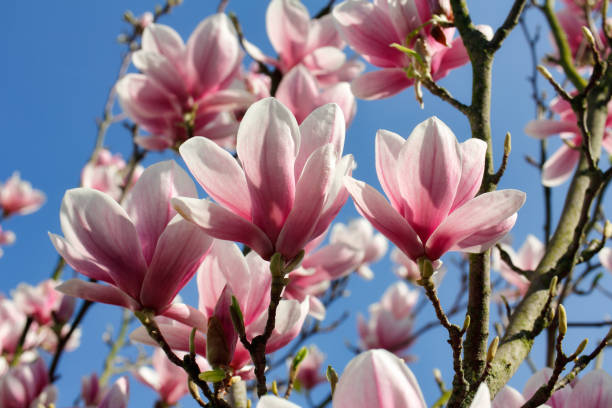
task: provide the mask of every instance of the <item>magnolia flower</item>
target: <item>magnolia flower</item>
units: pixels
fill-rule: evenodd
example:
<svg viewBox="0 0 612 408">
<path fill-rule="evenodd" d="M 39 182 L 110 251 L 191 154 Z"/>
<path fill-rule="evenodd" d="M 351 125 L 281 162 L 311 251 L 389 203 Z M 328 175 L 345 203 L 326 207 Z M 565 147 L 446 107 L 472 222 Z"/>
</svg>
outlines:
<svg viewBox="0 0 612 408">
<path fill-rule="evenodd" d="M 101 149 L 93 162 L 88 162 L 83 169 L 81 173 L 81 186 L 98 190 L 105 193 L 118 200 L 121 196 L 127 180 L 126 165 L 120 153 L 113 155 L 106 149 Z M 130 186 L 134 184 L 143 172 L 142 166 L 138 165 L 135 169 L 131 177 Z"/>
<path fill-rule="evenodd" d="M 424 42 L 425 54 L 421 58 L 430 60 L 430 74 L 434 81 L 447 75 L 451 70 L 467 63 L 470 60 L 460 37 L 450 41 L 454 34 L 455 28 L 441 28 L 437 25 L 431 24 L 433 13 L 444 12 L 443 8 L 426 0 L 393 1 L 389 0 L 375 1 L 371 3 L 365 0 L 347 0 L 334 7 L 333 16 L 341 35 L 356 52 L 360 54 L 370 63 L 383 69 L 365 73 L 353 81 L 352 89 L 356 97 L 363 99 L 379 99 L 391 96 L 414 84 L 415 77 L 406 73 L 415 68 L 415 57 L 390 46 L 394 44 L 409 48 L 415 47 L 416 42 L 419 38 Z"/>
<path fill-rule="evenodd" d="M 470 139 L 460 145 L 451 130 L 439 119 L 433 117 L 418 125 L 407 140 L 392 132 L 379 130 L 376 140 L 376 167 L 379 180 L 391 203 L 387 202 L 381 194 L 369 185 L 349 177 L 345 177 L 345 184 L 361 214 L 410 258 L 415 261 L 424 256 L 434 263 L 447 251 L 480 252 L 489 248 L 512 228 L 516 220 L 516 213 L 525 201 L 525 193 L 515 190 L 500 190 L 475 196 L 479 189 L 483 175 L 486 143 L 477 139 Z"/>
<path fill-rule="evenodd" d="M 598 255 L 601 265 L 609 271 L 612 272 L 612 248 L 608 247 L 604 247 L 606 248 L 602 248 Z"/>
<path fill-rule="evenodd" d="M 346 60 L 346 56 L 341 50 L 345 45 L 338 32 L 331 15 L 326 15 L 320 18 L 311 19 L 307 10 L 299 0 L 272 0 L 268 7 L 266 15 L 266 28 L 269 39 L 278 55 L 278 60 L 265 56 L 254 46 L 248 43 L 248 48 L 254 57 L 263 62 L 276 66 L 281 72 L 286 73 L 299 64 L 303 65 L 308 72 L 317 78 L 317 82 L 322 86 L 332 85 L 340 81 L 350 81 L 364 69 L 362 64 Z"/>
<path fill-rule="evenodd" d="M 0 185 L 0 204 L 4 217 L 16 214 L 26 215 L 36 211 L 42 206 L 46 199 L 45 194 L 41 191 L 33 188 L 29 182 L 21 180 L 19 172 L 14 172 L 12 176 L 2 185 Z"/>
<path fill-rule="evenodd" d="M 55 281 L 50 279 L 42 282 L 38 285 L 34 287 L 25 283 L 20 283 L 15 291 L 11 292 L 15 303 L 25 314 L 34 318 L 39 324 L 44 325 L 50 323 L 53 319 L 53 314 L 59 311 L 64 297 L 71 298 L 70 296 L 65 296 L 54 288 L 59 284 Z M 73 312 L 69 310 L 64 310 L 63 317 L 68 313 L 68 319 Z M 70 306 L 66 303 L 65 307 Z"/>
<path fill-rule="evenodd" d="M 307 116 L 318 107 L 330 103 L 335 103 L 339 105 L 342 110 L 347 126 L 351 123 L 356 111 L 356 102 L 351 90 L 349 82 L 340 82 L 325 89 L 321 90 L 314 76 L 302 65 L 297 65 L 284 75 L 278 87 L 276 94 L 276 98 L 288 107 L 294 115 L 298 123 L 302 123 Z"/>
<path fill-rule="evenodd" d="M 127 408 L 128 404 L 129 396 L 129 383 L 127 377 L 123 376 L 116 380 L 114 384 L 108 389 L 97 408 Z"/>
<path fill-rule="evenodd" d="M 154 164 L 146 169 L 127 197 L 124 209 L 113 198 L 96 190 L 81 188 L 69 190 L 64 197 L 60 214 L 60 221 L 65 237 L 49 234 L 54 246 L 70 266 L 87 277 L 109 283 L 105 285 L 74 279 L 69 280 L 56 288 L 64 293 L 97 302 L 119 305 L 134 310 L 149 309 L 158 314 L 172 312 L 170 306 L 177 293 L 191 278 L 212 244 L 212 239 L 200 229 L 178 216 L 170 204 L 170 199 L 177 194 L 193 197 L 197 195 L 195 186 L 187 174 L 173 160 Z"/>
<path fill-rule="evenodd" d="M 135 378 L 157 392 L 162 402 L 168 406 L 176 405 L 181 398 L 189 392 L 188 385 L 188 375 L 182 368 L 172 363 L 161 349 L 157 348 L 153 353 L 152 363 L 154 367 L 142 366 L 133 372 Z M 198 364 L 202 366 L 200 371 L 205 371 L 210 370 L 210 366 L 207 365 L 203 359 L 198 358 Z M 178 355 L 182 358 L 182 353 Z"/>
<path fill-rule="evenodd" d="M 543 139 L 554 134 L 559 134 L 565 143 L 551 156 L 545 162 L 542 169 L 542 185 L 549 187 L 554 187 L 559 185 L 566 181 L 572 174 L 580 158 L 580 150 L 582 143 L 582 136 L 577 124 L 577 119 L 569 103 L 563 99 L 557 98 L 551 102 L 551 110 L 560 116 L 560 120 L 544 119 L 531 120 L 526 126 L 524 130 L 526 134 L 538 139 Z M 606 129 L 602 142 L 602 147 L 610 154 L 612 154 L 612 131 Z M 612 126 L 612 113 L 608 115 L 606 122 L 606 127 Z M 612 101 L 608 105 L 609 111 L 612 112 Z"/>
<path fill-rule="evenodd" d="M 189 325 L 157 319 L 158 324 L 169 345 L 176 350 L 189 351 L 189 336 L 193 326 L 201 333 L 207 333 L 208 322 L 212 316 L 219 312 L 216 308 L 224 292 L 229 288 L 238 301 L 243 315 L 246 335 L 249 340 L 263 332 L 267 320 L 271 279 L 269 264 L 252 251 L 245 257 L 235 243 L 216 240 L 210 252 L 198 269 L 197 282 L 199 297 L 198 311 L 191 311 L 192 315 L 200 315 L 200 322 Z M 298 335 L 308 311 L 308 300 L 300 303 L 294 300 L 281 300 L 278 306 L 274 330 L 266 346 L 266 352 L 269 353 L 283 347 Z M 250 362 L 250 354 L 234 336 L 233 345 L 227 345 L 228 349 L 235 346 L 229 367 L 233 369 L 235 374 L 244 374 L 241 370 Z M 131 334 L 132 340 L 155 345 L 142 326 Z M 206 356 L 207 348 L 203 335 L 197 335 L 195 346 L 197 354 Z"/>
<path fill-rule="evenodd" d="M 352 359 L 345 368 L 336 387 L 332 400 L 332 408 L 371 408 L 375 407 L 386 408 L 394 407 L 399 408 L 427 408 L 419 385 L 414 375 L 401 359 L 385 350 L 377 349 L 362 353 Z M 256 408 L 299 408 L 299 406 L 282 398 L 270 395 L 265 395 L 259 401 Z M 483 383 L 479 387 L 469 408 L 491 408 L 490 395 L 487 386 Z"/>
<path fill-rule="evenodd" d="M 379 302 L 369 306 L 370 317 L 367 322 L 361 314 L 358 315 L 358 330 L 361 341 L 361 346 L 366 349 L 382 348 L 398 355 L 412 343 L 412 328 L 414 321 L 413 309 L 417 302 L 419 291 L 411 290 L 404 282 L 398 281 L 387 289 Z"/>
<path fill-rule="evenodd" d="M 379 260 L 386 254 L 388 247 L 388 243 L 385 237 L 381 234 L 375 234 L 372 226 L 366 219 L 360 218 L 349 221 L 348 225 L 337 223 L 332 228 L 330 236 L 330 243 L 343 243 L 354 249 L 362 254 L 362 258 L 356 272 L 365 279 L 372 279 L 374 275 L 368 265 Z"/>
<path fill-rule="evenodd" d="M 181 146 L 180 152 L 188 167 L 203 188 L 217 203 L 185 197 L 174 198 L 172 203 L 179 213 L 215 238 L 243 242 L 267 260 L 277 251 L 287 260 L 293 259 L 307 243 L 320 235 L 325 231 L 344 203 L 348 195 L 342 184 L 342 178 L 351 172 L 353 165 L 352 155 L 342 156 L 345 123 L 341 110 L 335 103 L 317 109 L 307 117 L 299 128 L 294 117 L 286 107 L 273 98 L 266 98 L 252 105 L 247 111 L 240 125 L 237 137 L 237 151 L 242 167 L 231 154 L 205 138 L 193 138 Z"/>
<path fill-rule="evenodd" d="M 37 408 L 40 406 L 47 406 L 55 401 L 57 392 L 54 386 L 50 384 L 45 362 L 40 358 L 36 358 L 35 360 L 29 363 L 23 363 L 11 368 L 0 377 L 0 407 L 5 408 Z"/>
<path fill-rule="evenodd" d="M 231 140 L 237 124 L 225 111 L 248 106 L 254 99 L 247 91 L 228 88 L 239 73 L 242 56 L 234 27 L 226 14 L 217 14 L 207 18 L 198 25 L 185 45 L 179 35 L 171 27 L 153 23 L 146 26 L 142 38 L 142 49 L 134 53 L 132 61 L 143 74 L 128 74 L 119 81 L 116 86 L 119 102 L 127 115 L 154 136 L 135 139 L 141 146 L 153 150 L 162 150 L 179 144 L 192 135 L 205 136 L 224 145 L 233 144 Z M 188 132 L 186 124 L 192 127 L 192 132 Z"/>
<path fill-rule="evenodd" d="M 101 386 L 98 377 L 96 373 L 92 373 L 90 376 L 86 376 L 82 377 L 81 382 L 81 398 L 83 402 L 86 407 L 92 406 L 96 406 L 101 402 L 103 395 L 107 392 L 106 388 Z"/>
<path fill-rule="evenodd" d="M 0 245 L 10 245 L 14 243 L 16 239 L 16 237 L 13 231 L 7 230 L 3 230 L 1 224 L 0 226 Z M 0 247 L 0 258 L 3 254 L 3 251 Z"/>
<path fill-rule="evenodd" d="M 545 252 L 545 247 L 543 243 L 533 235 L 529 234 L 524 243 L 519 250 L 518 253 L 513 250 L 512 247 L 506 244 L 501 244 L 502 249 L 509 255 L 514 265 L 524 271 L 534 271 L 537 267 Z M 518 273 L 513 270 L 501 259 L 500 262 L 496 262 L 499 266 L 499 271 L 501 275 L 506 281 L 516 288 L 517 295 L 522 297 L 528 290 L 530 282 L 525 276 Z"/>
<path fill-rule="evenodd" d="M 27 321 L 27 317 L 23 311 L 10 299 L 4 298 L 0 294 L 0 354 L 5 355 L 11 355 L 15 353 L 17 349 L 23 329 Z M 22 350 L 29 350 L 39 345 L 44 337 L 38 331 L 38 323 L 34 322 L 31 327 L 26 336 L 22 346 Z"/>
<path fill-rule="evenodd" d="M 313 343 L 308 349 L 307 355 L 299 365 L 297 375 L 296 377 L 300 385 L 303 389 L 310 390 L 314 388 L 318 384 L 326 381 L 325 375 L 321 374 L 321 369 L 324 359 L 325 361 L 325 356 Z"/>
</svg>

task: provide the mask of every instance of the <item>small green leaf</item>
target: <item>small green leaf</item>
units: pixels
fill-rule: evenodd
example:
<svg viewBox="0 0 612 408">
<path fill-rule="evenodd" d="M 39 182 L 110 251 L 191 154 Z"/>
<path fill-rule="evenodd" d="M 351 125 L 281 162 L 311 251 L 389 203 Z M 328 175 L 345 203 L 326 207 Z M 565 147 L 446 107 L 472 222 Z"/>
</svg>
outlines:
<svg viewBox="0 0 612 408">
<path fill-rule="evenodd" d="M 301 363 L 306 357 L 308 353 L 308 349 L 306 347 L 302 347 L 296 354 L 293 359 L 292 364 L 292 370 L 297 370 L 297 369 Z"/>
<path fill-rule="evenodd" d="M 226 376 L 226 371 L 220 368 L 218 368 L 210 371 L 206 371 L 200 374 L 199 373 L 199 378 L 204 381 L 216 383 L 224 380 Z"/>
</svg>

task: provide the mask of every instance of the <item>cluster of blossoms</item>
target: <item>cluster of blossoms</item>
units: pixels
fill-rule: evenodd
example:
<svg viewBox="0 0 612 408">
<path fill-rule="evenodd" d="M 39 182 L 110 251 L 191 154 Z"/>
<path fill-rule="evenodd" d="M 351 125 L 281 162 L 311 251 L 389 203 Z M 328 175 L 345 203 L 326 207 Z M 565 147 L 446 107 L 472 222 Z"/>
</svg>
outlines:
<svg viewBox="0 0 612 408">
<path fill-rule="evenodd" d="M 408 87 L 439 80 L 470 60 L 461 38 L 455 37 L 454 18 L 448 0 L 346 0 L 327 14 L 312 18 L 299 0 L 271 0 L 266 13 L 267 34 L 277 57 L 268 56 L 237 32 L 237 23 L 221 12 L 202 20 L 185 43 L 174 29 L 156 22 L 157 14 L 145 14 L 134 22 L 141 35 L 140 47 L 132 53 L 132 62 L 139 72 L 124 75 L 113 88 L 123 112 L 133 123 L 134 155 L 127 164 L 120 155 L 99 147 L 81 172 L 81 187 L 66 191 L 59 211 L 62 235 L 48 234 L 54 247 L 68 266 L 88 279 L 48 280 L 34 287 L 22 283 L 9 298 L 0 297 L 0 408 L 35 408 L 51 406 L 56 399 L 55 379 L 56 358 L 48 370 L 39 350 L 57 355 L 78 346 L 80 330 L 68 325 L 77 299 L 119 306 L 134 314 L 143 324 L 130 334 L 131 341 L 156 346 L 150 367 L 142 364 L 130 368 L 134 377 L 159 394 L 157 406 L 171 407 L 197 386 L 211 394 L 206 381 L 214 383 L 213 407 L 235 383 L 256 380 L 259 394 L 258 408 L 296 408 L 295 404 L 277 396 L 265 395 L 266 356 L 296 340 L 309 320 L 316 328 L 325 318 L 336 285 L 340 286 L 354 272 L 369 281 L 375 276 L 370 267 L 387 253 L 389 241 L 396 246 L 392 253 L 399 279 L 369 309 L 369 317 L 357 316 L 360 354 L 348 363 L 338 381 L 331 378 L 333 408 L 427 407 L 417 380 L 405 363 L 415 359 L 406 352 L 416 339 L 414 327 L 419 292 L 404 281 L 424 286 L 432 299 L 445 273 L 441 260 L 448 252 L 483 253 L 497 244 L 512 263 L 492 262 L 513 289 L 501 293 L 513 301 L 525 296 L 531 283 L 516 270 L 534 271 L 544 255 L 544 245 L 531 234 L 518 252 L 500 242 L 514 226 L 527 195 L 514 189 L 481 192 L 486 165 L 487 143 L 474 137 L 461 142 L 443 121 L 434 116 L 418 124 L 407 139 L 383 128 L 375 134 L 375 167 L 383 193 L 352 176 L 356 165 L 353 155 L 344 153 L 345 134 L 356 112 L 356 99 L 388 98 Z M 559 99 L 550 107 L 562 120 L 540 120 L 529 123 L 525 132 L 537 138 L 561 132 L 568 142 L 543 165 L 543 185 L 554 187 L 568 178 L 580 156 L 582 138 L 576 115 L 567 101 Z M 602 408 L 612 406 L 612 377 L 597 369 L 553 394 L 543 408 Z M 505 386 L 493 400 L 485 381 L 471 389 L 471 408 L 519 408 L 554 374 L 544 369 L 531 378 L 522 393 Z M 84 407 L 127 408 L 129 388 L 127 377 L 121 377 L 110 387 L 95 374 L 83 378 L 80 398 Z M 36 211 L 45 197 L 15 174 L 0 189 L 0 206 L 4 217 Z M 327 379 L 320 373 L 325 356 L 313 345 L 304 360 L 291 367 L 291 384 L 309 391 Z M 177 151 L 191 175 L 172 159 L 143 168 L 138 163 L 146 151 Z M 331 224 L 350 196 L 362 218 L 343 224 Z M 197 308 L 182 302 L 179 292 L 194 279 L 199 294 Z M 378 69 L 364 73 L 365 64 L 344 54 L 347 45 Z M 568 29 L 569 41 L 576 62 L 585 55 Z M 602 265 L 612 270 L 612 248 L 599 251 Z M 0 229 L 0 246 L 14 241 L 14 233 Z M 612 152 L 612 132 L 606 129 L 603 147 Z M 576 25 L 563 10 L 558 14 L 562 25 Z M 476 34 L 491 39 L 492 29 L 483 25 Z M 248 69 L 242 65 L 246 54 L 255 61 Z M 200 199 L 194 178 L 207 196 Z"/>
</svg>

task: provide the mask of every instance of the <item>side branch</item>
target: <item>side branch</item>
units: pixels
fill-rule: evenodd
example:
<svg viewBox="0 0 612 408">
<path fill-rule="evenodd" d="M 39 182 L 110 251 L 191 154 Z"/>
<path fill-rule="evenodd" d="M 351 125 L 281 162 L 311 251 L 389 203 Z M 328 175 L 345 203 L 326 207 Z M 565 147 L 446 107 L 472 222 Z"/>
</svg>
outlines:
<svg viewBox="0 0 612 408">
<path fill-rule="evenodd" d="M 490 48 L 495 51 L 500 48 L 502 43 L 507 37 L 512 30 L 518 23 L 521 15 L 525 7 L 527 0 L 515 0 L 515 1 L 510 11 L 502 25 L 497 29 L 492 39 L 489 43 Z"/>
</svg>

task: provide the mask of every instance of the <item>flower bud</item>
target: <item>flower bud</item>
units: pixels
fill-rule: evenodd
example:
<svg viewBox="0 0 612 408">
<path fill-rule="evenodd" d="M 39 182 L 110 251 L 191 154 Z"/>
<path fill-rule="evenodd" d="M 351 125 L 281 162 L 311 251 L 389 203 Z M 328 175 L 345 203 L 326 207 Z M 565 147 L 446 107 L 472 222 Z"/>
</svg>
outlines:
<svg viewBox="0 0 612 408">
<path fill-rule="evenodd" d="M 559 334 L 563 336 L 566 334 L 567 330 L 567 318 L 565 309 L 563 305 L 559 305 L 558 318 Z"/>
</svg>

